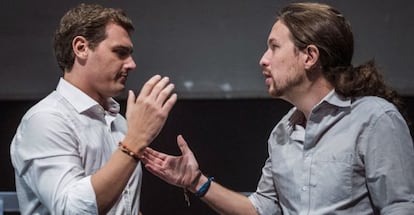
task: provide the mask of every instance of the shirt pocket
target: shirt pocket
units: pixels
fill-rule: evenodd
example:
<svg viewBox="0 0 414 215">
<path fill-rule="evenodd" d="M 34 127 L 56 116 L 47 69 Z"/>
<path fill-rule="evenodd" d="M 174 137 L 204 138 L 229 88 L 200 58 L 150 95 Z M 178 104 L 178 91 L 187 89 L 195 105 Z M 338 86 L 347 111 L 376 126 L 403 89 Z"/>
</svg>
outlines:
<svg viewBox="0 0 414 215">
<path fill-rule="evenodd" d="M 328 154 L 315 155 L 312 163 L 311 176 L 311 183 L 313 185 L 315 192 L 320 194 L 319 198 L 323 198 L 323 201 L 328 204 L 334 204 L 348 199 L 352 197 L 352 182 L 354 153 L 330 153 Z"/>
</svg>

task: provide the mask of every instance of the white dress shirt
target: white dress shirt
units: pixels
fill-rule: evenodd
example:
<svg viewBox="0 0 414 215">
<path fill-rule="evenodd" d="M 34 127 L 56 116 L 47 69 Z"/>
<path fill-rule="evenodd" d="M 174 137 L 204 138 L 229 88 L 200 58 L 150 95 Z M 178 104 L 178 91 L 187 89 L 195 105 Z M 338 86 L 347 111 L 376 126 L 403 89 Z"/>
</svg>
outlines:
<svg viewBox="0 0 414 215">
<path fill-rule="evenodd" d="M 104 110 L 97 102 L 69 83 L 61 78 L 58 84 L 57 89 L 30 109 L 24 116 L 18 128 L 10 148 L 12 163 L 15 169 L 16 189 L 22 214 L 97 214 L 96 197 L 91 182 L 91 175 L 100 169 L 110 158 L 118 146 L 118 142 L 123 139 L 127 130 L 126 120 L 119 113 L 119 104 L 112 98 L 108 100 L 108 111 Z M 108 214 L 138 214 L 142 173 L 141 164 L 139 164 L 130 179 L 121 196 Z"/>
</svg>

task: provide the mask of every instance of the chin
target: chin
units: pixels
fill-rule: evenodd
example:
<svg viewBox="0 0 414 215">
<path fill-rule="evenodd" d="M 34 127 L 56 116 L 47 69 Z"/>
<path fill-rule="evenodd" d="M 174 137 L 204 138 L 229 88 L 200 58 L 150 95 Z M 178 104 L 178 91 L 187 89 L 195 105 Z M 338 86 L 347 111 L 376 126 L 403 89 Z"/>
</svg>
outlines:
<svg viewBox="0 0 414 215">
<path fill-rule="evenodd" d="M 118 91 L 124 91 L 126 87 L 126 84 L 124 83 L 119 83 L 118 85 L 117 83 L 116 89 L 117 87 Z"/>
<path fill-rule="evenodd" d="M 268 91 L 269 95 L 274 98 L 279 98 L 284 95 L 283 91 L 278 90 L 274 88 L 270 88 Z"/>
<path fill-rule="evenodd" d="M 119 90 L 116 92 L 116 96 L 117 96 L 123 93 L 124 91 L 125 93 L 125 87 L 123 87 L 123 88 Z"/>
<path fill-rule="evenodd" d="M 117 88 L 113 90 L 111 94 L 113 95 L 110 97 L 115 97 L 120 95 L 121 94 L 125 91 L 125 87 L 117 87 Z"/>
</svg>

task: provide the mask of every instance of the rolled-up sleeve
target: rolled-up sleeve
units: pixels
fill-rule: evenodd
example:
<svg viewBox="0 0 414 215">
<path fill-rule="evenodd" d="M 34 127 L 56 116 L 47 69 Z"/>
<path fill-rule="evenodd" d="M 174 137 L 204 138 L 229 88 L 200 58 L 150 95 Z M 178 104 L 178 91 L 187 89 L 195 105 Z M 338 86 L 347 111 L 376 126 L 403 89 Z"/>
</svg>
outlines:
<svg viewBox="0 0 414 215">
<path fill-rule="evenodd" d="M 362 141 L 364 144 L 361 150 L 364 158 L 367 182 L 370 195 L 375 208 L 383 214 L 397 214 L 404 215 L 413 214 L 414 208 L 414 149 L 412 139 L 406 123 L 400 114 L 396 111 L 387 111 L 375 120 L 363 136 L 366 141 Z"/>
<path fill-rule="evenodd" d="M 57 113 L 40 112 L 36 113 L 25 119 L 15 137 L 12 150 L 12 160 L 16 170 L 16 177 L 22 177 L 27 185 L 38 198 L 41 203 L 46 206 L 52 214 L 97 214 L 96 197 L 91 182 L 90 176 L 86 176 L 84 168 L 82 166 L 82 159 L 80 156 L 76 137 L 73 136 L 73 132 L 66 119 Z"/>
<path fill-rule="evenodd" d="M 252 203 L 260 215 L 277 215 L 281 214 L 281 212 L 277 197 L 276 192 L 273 181 L 271 171 L 271 161 L 269 157 L 265 163 L 265 165 L 262 170 L 262 174 L 260 179 L 258 185 L 256 192 L 255 192 L 249 196 L 249 199 Z"/>
</svg>

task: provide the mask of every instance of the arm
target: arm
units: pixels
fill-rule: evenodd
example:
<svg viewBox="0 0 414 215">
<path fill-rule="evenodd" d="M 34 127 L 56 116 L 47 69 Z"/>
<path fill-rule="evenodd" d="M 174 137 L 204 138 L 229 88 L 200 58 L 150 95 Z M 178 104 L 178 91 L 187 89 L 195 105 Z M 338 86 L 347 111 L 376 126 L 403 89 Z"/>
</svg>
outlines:
<svg viewBox="0 0 414 215">
<path fill-rule="evenodd" d="M 374 206 L 380 210 L 381 214 L 411 214 L 414 210 L 414 152 L 413 143 L 410 134 L 406 125 L 400 114 L 395 111 L 389 111 L 378 118 L 369 128 L 366 135 L 366 141 L 363 149 L 368 189 Z"/>
<path fill-rule="evenodd" d="M 143 159 L 145 166 L 150 172 L 173 185 L 185 188 L 194 193 L 208 180 L 207 177 L 201 174 L 198 164 L 192 152 L 181 135 L 177 137 L 177 143 L 182 153 L 182 156 L 173 156 L 158 152 L 152 149 L 148 148 L 145 149 Z M 215 182 L 212 182 L 208 191 L 202 199 L 205 202 L 216 211 L 221 214 L 231 214 L 256 215 L 257 212 L 248 198 L 236 192 L 229 190 Z"/>
<path fill-rule="evenodd" d="M 129 91 L 126 114 L 128 130 L 123 143 L 125 145 L 139 156 L 142 154 L 142 150 L 149 145 L 158 134 L 163 126 L 167 118 L 169 112 L 175 103 L 177 98 L 176 94 L 170 95 L 175 85 L 169 84 L 169 78 L 162 78 L 158 75 L 151 78 L 143 87 L 137 99 L 133 92 Z M 137 163 L 136 161 L 119 150 L 117 150 L 106 164 L 92 176 L 91 182 L 95 192 L 98 209 L 100 214 L 106 213 L 114 204 L 123 190 L 136 167 Z"/>
<path fill-rule="evenodd" d="M 111 208 L 122 192 L 132 173 L 136 170 L 137 162 L 119 150 L 115 151 L 107 163 L 102 167 L 93 174 L 86 172 L 83 166 L 82 157 L 79 153 L 78 140 L 70 120 L 62 113 L 53 109 L 36 109 L 25 117 L 14 138 L 11 148 L 11 157 L 16 170 L 17 177 L 24 179 L 24 183 L 18 184 L 25 189 L 30 190 L 28 195 L 35 195 L 46 208 L 53 214 L 89 214 L 104 213 Z M 169 112 L 176 100 L 176 95 L 169 96 L 173 86 L 168 84 L 168 79 L 161 80 L 160 76 L 155 76 L 144 85 L 137 99 L 131 91 L 128 98 L 127 115 L 128 132 L 123 141 L 132 149 L 144 147 L 152 141 L 162 127 Z M 34 209 L 31 206 L 28 210 Z M 103 143 L 95 143 L 98 145 Z"/>
</svg>

